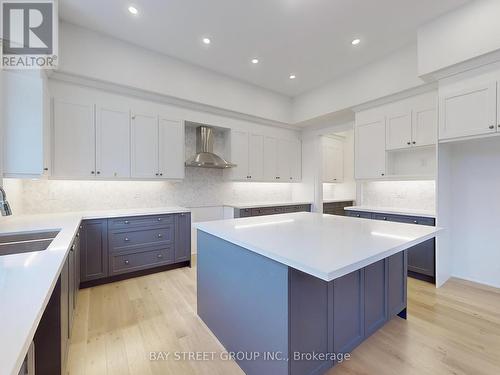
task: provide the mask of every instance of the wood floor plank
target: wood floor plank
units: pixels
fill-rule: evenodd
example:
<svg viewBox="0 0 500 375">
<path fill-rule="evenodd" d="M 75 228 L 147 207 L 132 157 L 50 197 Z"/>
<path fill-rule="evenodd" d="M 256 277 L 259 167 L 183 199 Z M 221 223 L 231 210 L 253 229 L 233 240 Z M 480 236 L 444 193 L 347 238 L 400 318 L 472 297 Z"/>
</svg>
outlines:
<svg viewBox="0 0 500 375">
<path fill-rule="evenodd" d="M 87 289 L 80 291 L 70 348 L 67 373 L 71 375 L 113 375 L 117 374 L 144 375 L 195 375 L 200 374 L 233 375 L 244 374 L 234 361 L 222 361 L 219 357 L 224 348 L 196 314 L 196 267 L 164 272 Z M 352 352 L 352 359 L 339 364 L 329 371 L 327 375 L 495 375 L 500 373 L 500 290 L 466 281 L 453 279 L 440 289 L 422 281 L 408 279 L 408 321 L 394 318 Z M 216 352 L 214 361 L 192 360 L 173 360 L 174 352 Z M 169 360 L 150 361 L 150 352 L 171 352 Z"/>
</svg>

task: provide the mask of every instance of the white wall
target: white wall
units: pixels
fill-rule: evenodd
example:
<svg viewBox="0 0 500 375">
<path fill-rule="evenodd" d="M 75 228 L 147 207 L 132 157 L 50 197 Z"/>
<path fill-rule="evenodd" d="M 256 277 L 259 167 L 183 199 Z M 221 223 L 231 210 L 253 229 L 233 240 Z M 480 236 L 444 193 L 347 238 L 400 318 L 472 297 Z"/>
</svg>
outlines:
<svg viewBox="0 0 500 375">
<path fill-rule="evenodd" d="M 500 137 L 488 138 L 441 146 L 450 148 L 451 156 L 447 167 L 442 173 L 449 173 L 451 189 L 447 192 L 452 196 L 445 198 L 450 200 L 449 214 L 451 245 L 451 255 L 453 260 L 452 275 L 457 277 L 490 285 L 500 288 L 500 232 L 498 228 L 500 216 Z"/>
<path fill-rule="evenodd" d="M 425 75 L 486 54 L 500 49 L 500 24 L 499 20 L 500 10 L 500 0 L 477 0 L 469 3 L 431 22 L 419 29 L 418 34 L 418 67 L 419 75 Z"/>
<path fill-rule="evenodd" d="M 341 77 L 321 87 L 295 97 L 293 105 L 293 122 L 297 123 L 362 104 L 376 99 L 420 86 L 425 82 L 418 77 L 417 70 L 417 50 L 416 45 L 409 45 L 378 61 L 354 71 L 350 74 Z"/>
<path fill-rule="evenodd" d="M 58 71 L 140 89 L 155 93 L 173 97 L 285 123 L 291 123 L 291 99 L 287 97 L 178 60 L 155 52 L 150 51 L 114 38 L 105 36 L 71 24 L 61 23 L 59 31 L 60 42 L 59 49 L 60 61 Z"/>
</svg>

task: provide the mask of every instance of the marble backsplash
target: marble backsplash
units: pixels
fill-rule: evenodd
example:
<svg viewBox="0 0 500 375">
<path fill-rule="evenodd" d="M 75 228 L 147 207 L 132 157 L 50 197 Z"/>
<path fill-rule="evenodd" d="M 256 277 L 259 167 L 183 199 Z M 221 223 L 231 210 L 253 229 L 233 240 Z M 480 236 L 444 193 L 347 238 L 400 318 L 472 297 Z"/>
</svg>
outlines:
<svg viewBox="0 0 500 375">
<path fill-rule="evenodd" d="M 383 207 L 417 209 L 435 211 L 435 181 L 379 181 L 377 182 L 364 182 L 361 186 L 361 200 L 360 204 L 368 206 Z"/>
</svg>

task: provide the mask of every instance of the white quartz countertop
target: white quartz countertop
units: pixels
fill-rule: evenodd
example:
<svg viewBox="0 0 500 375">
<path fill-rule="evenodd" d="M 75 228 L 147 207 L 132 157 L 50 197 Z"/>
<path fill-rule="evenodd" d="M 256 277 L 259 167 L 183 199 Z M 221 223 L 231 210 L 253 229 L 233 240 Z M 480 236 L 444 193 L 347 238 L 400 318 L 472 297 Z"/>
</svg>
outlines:
<svg viewBox="0 0 500 375">
<path fill-rule="evenodd" d="M 293 202 L 289 201 L 287 202 L 282 202 L 252 203 L 248 204 L 242 203 L 228 203 L 224 204 L 224 206 L 231 207 L 239 209 L 253 208 L 268 207 L 289 206 L 300 205 L 313 204 L 313 202 L 301 201 L 297 201 Z"/>
<path fill-rule="evenodd" d="M 82 219 L 93 219 L 189 212 L 189 209 L 178 207 L 165 207 L 161 208 L 113 210 L 102 211 L 34 215 L 24 215 L 5 217 L 0 217 L 0 235 L 27 232 L 37 232 L 51 230 L 61 230 L 57 236 L 46 250 L 35 252 L 0 256 L 0 375 L 17 375 L 47 304 L 54 288 Z"/>
<path fill-rule="evenodd" d="M 380 213 L 402 215 L 406 215 L 424 217 L 435 218 L 435 211 L 414 209 L 400 208 L 377 207 L 373 206 L 363 206 L 358 206 L 344 207 L 345 210 L 359 211 L 376 213 Z"/>
<path fill-rule="evenodd" d="M 281 263 L 326 281 L 330 281 L 434 237 L 440 229 L 435 227 L 363 219 L 315 213 L 304 213 L 296 213 L 205 222 L 193 224 L 197 229 L 213 235 Z"/>
</svg>

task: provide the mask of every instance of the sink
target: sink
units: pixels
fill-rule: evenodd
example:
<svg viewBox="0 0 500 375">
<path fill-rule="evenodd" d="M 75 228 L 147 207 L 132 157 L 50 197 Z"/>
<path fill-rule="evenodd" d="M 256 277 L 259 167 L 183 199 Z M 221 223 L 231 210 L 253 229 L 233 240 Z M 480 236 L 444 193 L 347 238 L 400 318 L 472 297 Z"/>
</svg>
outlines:
<svg viewBox="0 0 500 375">
<path fill-rule="evenodd" d="M 0 256 L 5 255 L 14 254 L 37 251 L 42 251 L 48 248 L 52 241 L 60 231 L 46 231 L 44 232 L 28 232 L 16 234 L 10 234 L 0 235 Z"/>
</svg>

